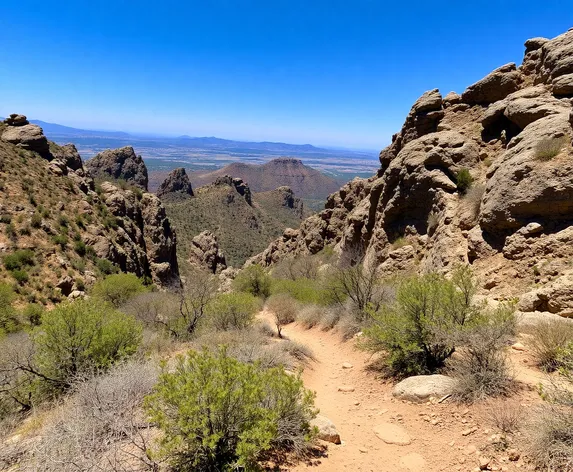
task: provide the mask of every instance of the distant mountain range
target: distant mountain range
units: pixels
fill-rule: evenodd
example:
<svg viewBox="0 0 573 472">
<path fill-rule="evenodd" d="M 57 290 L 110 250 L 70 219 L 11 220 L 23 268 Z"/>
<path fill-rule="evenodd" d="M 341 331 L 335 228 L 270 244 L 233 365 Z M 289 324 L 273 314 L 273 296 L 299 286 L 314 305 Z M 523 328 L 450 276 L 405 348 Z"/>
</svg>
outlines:
<svg viewBox="0 0 573 472">
<path fill-rule="evenodd" d="M 84 138 L 125 139 L 135 143 L 141 140 L 149 141 L 170 142 L 177 146 L 192 148 L 233 150 L 243 152 L 251 150 L 255 152 L 268 151 L 276 152 L 295 153 L 332 154 L 333 150 L 318 147 L 308 144 L 290 144 L 278 142 L 255 142 L 231 140 L 214 137 L 193 137 L 186 135 L 175 137 L 142 135 L 116 131 L 86 130 L 38 120 L 30 120 L 31 123 L 36 124 L 43 128 L 44 132 L 50 139 L 65 138 Z"/>
</svg>

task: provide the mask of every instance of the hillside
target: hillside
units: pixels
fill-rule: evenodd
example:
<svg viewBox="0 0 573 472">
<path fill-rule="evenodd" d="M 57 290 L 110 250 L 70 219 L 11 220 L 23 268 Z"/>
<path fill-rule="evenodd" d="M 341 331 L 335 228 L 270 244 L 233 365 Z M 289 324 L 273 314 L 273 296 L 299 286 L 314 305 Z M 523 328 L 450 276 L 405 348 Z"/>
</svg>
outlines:
<svg viewBox="0 0 573 472">
<path fill-rule="evenodd" d="M 323 200 L 331 193 L 339 189 L 339 184 L 335 180 L 308 166 L 304 165 L 300 159 L 286 158 L 278 158 L 261 165 L 257 165 L 240 162 L 233 163 L 215 171 L 206 173 L 199 171 L 190 174 L 191 183 L 196 187 L 212 183 L 219 177 L 226 175 L 236 176 L 247 182 L 253 192 L 263 192 L 270 191 L 282 186 L 288 186 L 299 198 Z"/>
<path fill-rule="evenodd" d="M 436 89 L 426 92 L 414 103 L 401 130 L 394 135 L 392 144 L 380 153 L 380 170 L 369 179 L 355 179 L 329 198 L 323 211 L 305 220 L 298 231 L 287 232 L 251 261 L 268 266 L 295 254 L 313 254 L 330 245 L 342 254 L 364 258 L 365 262 L 376 266 L 384 274 L 430 271 L 447 272 L 458 263 L 470 263 L 482 278 L 484 294 L 499 299 L 519 297 L 519 309 L 524 312 L 546 311 L 567 316 L 573 314 L 573 275 L 569 264 L 573 255 L 573 150 L 571 145 L 573 133 L 573 29 L 553 39 L 536 38 L 526 41 L 523 65 L 507 64 L 497 69 L 459 94 L 452 92 L 444 96 Z"/>
<path fill-rule="evenodd" d="M 188 260 L 192 239 L 205 230 L 211 231 L 216 237 L 229 265 L 241 266 L 247 258 L 261 251 L 271 241 L 279 235 L 288 227 L 297 228 L 305 215 L 301 200 L 295 197 L 292 191 L 286 186 L 267 192 L 251 193 L 250 189 L 241 179 L 224 176 L 219 178 L 212 184 L 193 189 L 191 194 L 178 192 L 174 190 L 169 192 L 163 191 L 161 197 L 169 217 L 178 231 L 178 253 L 180 261 Z M 185 184 L 173 185 L 174 177 L 180 170 L 175 170 L 167 180 L 170 184 L 163 184 L 162 188 L 179 188 Z"/>
<path fill-rule="evenodd" d="M 15 115 L 0 124 L 0 246 L 1 250 L 0 281 L 12 284 L 22 299 L 31 302 L 54 303 L 75 292 L 75 297 L 97 279 L 108 273 L 119 269 L 152 279 L 158 286 L 175 286 L 179 284 L 178 266 L 175 256 L 176 237 L 165 215 L 165 211 L 157 197 L 123 182 L 121 187 L 102 181 L 96 185 L 73 145 L 59 146 L 47 140 L 41 128 L 28 122 L 23 115 Z"/>
</svg>

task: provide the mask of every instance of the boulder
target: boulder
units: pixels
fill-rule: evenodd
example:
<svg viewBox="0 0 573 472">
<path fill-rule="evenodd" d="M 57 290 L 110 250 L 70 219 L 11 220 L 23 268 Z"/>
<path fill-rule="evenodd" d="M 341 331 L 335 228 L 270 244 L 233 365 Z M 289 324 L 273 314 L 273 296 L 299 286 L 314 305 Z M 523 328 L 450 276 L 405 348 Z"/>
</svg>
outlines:
<svg viewBox="0 0 573 472">
<path fill-rule="evenodd" d="M 85 163 L 86 166 L 92 176 L 104 179 L 124 180 L 142 189 L 147 191 L 148 185 L 148 172 L 141 156 L 136 154 L 132 146 L 128 146 L 119 149 L 103 151 Z"/>
<path fill-rule="evenodd" d="M 422 375 L 409 377 L 396 384 L 392 392 L 393 396 L 399 399 L 420 403 L 425 402 L 431 397 L 440 398 L 454 393 L 456 385 L 456 381 L 450 377 L 444 375 L 437 374 L 433 375 Z"/>
<path fill-rule="evenodd" d="M 214 274 L 220 273 L 227 268 L 225 257 L 223 253 L 220 250 L 217 238 L 211 231 L 204 231 L 192 239 L 189 255 L 189 262 L 192 264 L 206 269 Z"/>
<path fill-rule="evenodd" d="M 21 125 L 20 125 L 6 127 L 1 137 L 1 139 L 12 144 L 14 144 L 24 149 L 38 152 L 40 155 L 45 156 L 49 154 L 49 144 L 47 139 L 43 132 L 42 128 L 33 124 L 27 124 Z"/>
<path fill-rule="evenodd" d="M 161 197 L 168 194 L 176 194 L 186 196 L 194 196 L 191 184 L 184 168 L 178 168 L 171 171 L 167 177 L 160 186 L 157 192 L 157 196 Z"/>
<path fill-rule="evenodd" d="M 317 415 L 311 422 L 311 426 L 318 428 L 318 438 L 324 441 L 329 442 L 335 444 L 341 444 L 341 440 L 340 435 L 337 430 L 333 422 L 327 418 L 321 415 Z"/>
<path fill-rule="evenodd" d="M 23 126 L 29 124 L 29 120 L 28 122 L 26 115 L 15 114 L 11 114 L 10 117 L 5 119 L 4 122 L 5 123 L 10 126 Z"/>
<path fill-rule="evenodd" d="M 509 63 L 495 70 L 482 79 L 467 88 L 462 94 L 462 102 L 470 104 L 487 104 L 495 102 L 506 97 L 511 93 L 515 92 L 519 88 L 520 80 L 520 76 L 517 70 L 515 63 Z"/>
<path fill-rule="evenodd" d="M 573 96 L 573 74 L 567 74 L 554 78 L 552 81 L 552 91 L 555 96 Z"/>
<path fill-rule="evenodd" d="M 412 107 L 412 112 L 417 113 L 428 112 L 440 110 L 442 106 L 442 97 L 438 89 L 434 89 L 424 93 L 421 97 L 419 97 Z"/>
</svg>

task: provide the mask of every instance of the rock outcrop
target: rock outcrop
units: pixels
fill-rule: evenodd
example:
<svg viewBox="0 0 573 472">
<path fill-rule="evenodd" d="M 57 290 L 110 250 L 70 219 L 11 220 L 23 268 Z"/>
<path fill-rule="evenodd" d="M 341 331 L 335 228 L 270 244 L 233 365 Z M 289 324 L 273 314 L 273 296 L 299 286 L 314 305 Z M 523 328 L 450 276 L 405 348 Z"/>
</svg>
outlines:
<svg viewBox="0 0 573 472">
<path fill-rule="evenodd" d="M 194 265 L 204 269 L 206 269 L 214 274 L 219 274 L 227 268 L 226 260 L 224 255 L 220 250 L 218 241 L 215 235 L 209 231 L 204 231 L 193 238 L 189 252 L 189 262 Z"/>
<path fill-rule="evenodd" d="M 193 190 L 187 174 L 184 168 L 178 168 L 173 170 L 172 170 L 164 181 L 160 186 L 157 192 L 157 196 L 161 197 L 169 194 L 174 195 L 172 194 L 183 196 L 193 196 Z"/>
<path fill-rule="evenodd" d="M 417 271 L 448 271 L 458 263 L 471 263 L 484 281 L 484 290 L 497 298 L 514 297 L 530 291 L 533 283 L 547 284 L 559 278 L 558 287 L 551 288 L 556 305 L 543 301 L 547 288 L 535 293 L 528 309 L 541 309 L 569 316 L 570 303 L 564 293 L 573 289 L 573 279 L 560 277 L 567 271 L 573 240 L 573 147 L 573 95 L 570 88 L 573 71 L 573 29 L 553 39 L 537 38 L 526 41 L 523 65 L 508 64 L 497 69 L 465 90 L 461 95 L 451 92 L 444 97 L 435 89 L 424 93 L 413 105 L 401 130 L 392 137 L 392 143 L 380 153 L 380 170 L 369 179 L 356 179 L 328 197 L 324 210 L 304 221 L 298 230 L 288 229 L 264 251 L 247 262 L 267 266 L 297 254 L 314 254 L 331 245 L 338 254 L 376 266 L 384 274 Z M 473 181 L 468 189 L 460 185 L 460 176 L 469 174 Z"/>
<path fill-rule="evenodd" d="M 392 392 L 393 396 L 399 399 L 420 403 L 428 401 L 432 397 L 439 400 L 445 396 L 453 394 L 456 386 L 456 382 L 453 378 L 438 374 L 433 375 L 421 375 L 408 377 L 395 385 Z"/>
<path fill-rule="evenodd" d="M 141 156 L 136 154 L 132 146 L 127 146 L 113 150 L 107 150 L 100 153 L 85 163 L 87 168 L 93 177 L 105 179 L 124 180 L 146 191 L 148 188 L 148 172 Z"/>
<path fill-rule="evenodd" d="M 226 174 L 225 176 L 217 178 L 212 185 L 215 186 L 228 186 L 233 187 L 240 196 L 242 196 L 249 205 L 252 205 L 252 198 L 251 191 L 247 183 L 246 183 L 241 179 L 232 177 Z"/>
<path fill-rule="evenodd" d="M 1 139 L 12 144 L 14 144 L 23 149 L 37 152 L 43 156 L 48 156 L 49 152 L 49 143 L 40 126 L 29 123 L 25 115 L 12 114 L 4 122 L 8 125 L 2 134 Z"/>
</svg>

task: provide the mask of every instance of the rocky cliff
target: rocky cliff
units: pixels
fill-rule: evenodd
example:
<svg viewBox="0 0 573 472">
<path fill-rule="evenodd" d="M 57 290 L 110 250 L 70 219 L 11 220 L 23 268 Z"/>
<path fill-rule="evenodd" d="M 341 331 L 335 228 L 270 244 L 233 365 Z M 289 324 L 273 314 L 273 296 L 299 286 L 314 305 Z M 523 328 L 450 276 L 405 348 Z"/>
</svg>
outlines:
<svg viewBox="0 0 573 472">
<path fill-rule="evenodd" d="M 94 178 L 98 178 L 120 180 L 126 181 L 146 191 L 148 190 L 148 172 L 141 156 L 136 154 L 132 146 L 127 146 L 117 149 L 104 151 L 98 154 L 86 162 L 86 166 L 90 173 Z"/>
<path fill-rule="evenodd" d="M 59 146 L 47 140 L 40 126 L 29 124 L 23 115 L 13 115 L 0 125 L 0 250 L 4 264 L 0 264 L 0 279 L 17 284 L 19 293 L 31 300 L 49 301 L 70 295 L 75 289 L 80 291 L 100 276 L 118 269 L 152 279 L 159 286 L 178 286 L 180 282 L 176 254 L 176 237 L 159 198 L 129 185 L 122 186 L 103 181 L 97 186 L 92 175 L 73 145 Z M 105 152 L 111 175 L 100 169 L 97 176 L 101 179 L 115 179 L 117 175 L 113 169 L 121 168 L 126 169 L 124 157 L 132 153 L 121 150 Z M 15 268 L 6 263 L 6 257 L 29 249 L 33 255 Z M 148 173 L 138 165 L 134 183 L 143 186 L 145 182 L 137 177 Z M 112 156 L 117 156 L 118 162 L 114 164 Z M 132 174 L 124 172 L 122 176 L 127 177 Z"/>
<path fill-rule="evenodd" d="M 472 263 L 482 278 L 485 291 L 498 298 L 522 296 L 521 309 L 527 311 L 541 309 L 564 315 L 573 315 L 573 297 L 563 295 L 573 289 L 568 269 L 573 252 L 573 152 L 571 143 L 573 132 L 573 29 L 553 39 L 536 38 L 526 41 L 523 64 L 506 64 L 469 87 L 461 95 L 451 92 L 444 96 L 436 89 L 426 92 L 414 103 L 401 130 L 392 137 L 392 143 L 380 153 L 380 170 L 369 179 L 355 179 L 330 196 L 323 211 L 305 220 L 299 230 L 288 230 L 263 252 L 249 261 L 267 266 L 292 255 L 317 253 L 329 244 L 339 252 L 378 266 L 382 273 L 417 271 L 447 271 L 458 262 Z"/>
</svg>

